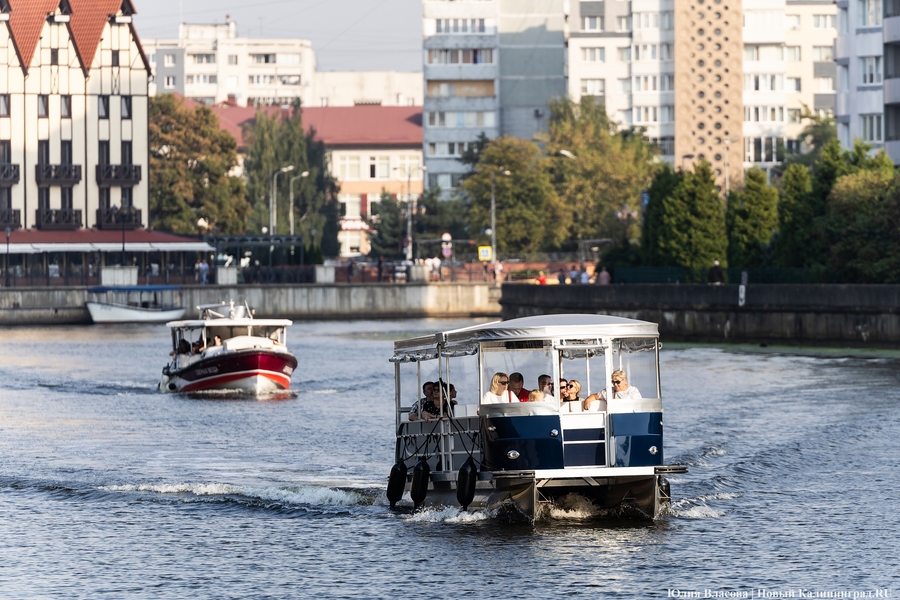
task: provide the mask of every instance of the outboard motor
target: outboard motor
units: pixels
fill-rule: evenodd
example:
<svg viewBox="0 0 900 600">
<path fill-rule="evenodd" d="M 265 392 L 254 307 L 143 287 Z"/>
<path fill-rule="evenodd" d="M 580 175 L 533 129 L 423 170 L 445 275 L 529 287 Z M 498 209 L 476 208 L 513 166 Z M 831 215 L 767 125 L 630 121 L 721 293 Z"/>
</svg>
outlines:
<svg viewBox="0 0 900 600">
<path fill-rule="evenodd" d="M 391 509 L 400 500 L 403 494 L 408 470 L 405 462 L 401 461 L 393 465 L 389 477 L 386 495 L 390 503 Z"/>
<path fill-rule="evenodd" d="M 471 455 L 458 471 L 457 486 L 457 499 L 461 506 L 463 511 L 467 510 L 474 498 L 477 480 L 477 467 Z"/>
<path fill-rule="evenodd" d="M 427 496 L 428 486 L 430 474 L 430 467 L 425 459 L 422 459 L 414 466 L 410 492 L 410 496 L 414 503 L 415 509 L 418 509 Z"/>
</svg>

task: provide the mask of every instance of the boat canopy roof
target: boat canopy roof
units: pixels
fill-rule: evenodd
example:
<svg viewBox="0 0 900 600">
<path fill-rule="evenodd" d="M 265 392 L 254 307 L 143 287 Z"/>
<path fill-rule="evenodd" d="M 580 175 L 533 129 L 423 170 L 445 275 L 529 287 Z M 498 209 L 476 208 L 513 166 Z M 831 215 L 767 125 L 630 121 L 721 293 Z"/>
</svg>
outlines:
<svg viewBox="0 0 900 600">
<path fill-rule="evenodd" d="M 181 286 L 171 285 L 158 285 L 154 286 L 101 286 L 88 288 L 88 292 L 92 293 L 115 292 L 142 292 L 165 291 L 173 291 L 182 290 Z"/>
<path fill-rule="evenodd" d="M 394 345 L 395 350 L 408 350 L 432 348 L 441 343 L 448 345 L 470 342 L 559 338 L 566 339 L 576 339 L 610 337 L 620 338 L 627 337 L 658 337 L 658 327 L 656 323 L 606 315 L 586 314 L 559 314 L 527 317 L 503 321 L 498 321 L 437 333 L 433 335 L 396 341 Z"/>
<path fill-rule="evenodd" d="M 212 327 L 286 327 L 292 325 L 292 321 L 287 319 L 261 319 L 239 318 L 232 319 L 228 318 L 217 318 L 213 319 L 202 319 L 173 321 L 166 324 L 170 329 Z"/>
</svg>

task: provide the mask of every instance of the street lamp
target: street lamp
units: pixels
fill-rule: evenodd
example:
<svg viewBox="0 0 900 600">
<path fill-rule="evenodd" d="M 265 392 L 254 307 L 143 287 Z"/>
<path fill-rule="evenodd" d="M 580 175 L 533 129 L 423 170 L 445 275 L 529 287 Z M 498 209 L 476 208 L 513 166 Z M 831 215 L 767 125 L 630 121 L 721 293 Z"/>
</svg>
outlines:
<svg viewBox="0 0 900 600">
<path fill-rule="evenodd" d="M 729 167 L 728 154 L 729 150 L 728 143 L 735 143 L 739 141 L 739 137 L 731 137 L 729 138 L 725 138 L 723 142 L 725 146 L 725 193 L 727 198 L 729 190 Z"/>
<path fill-rule="evenodd" d="M 497 261 L 496 238 L 495 216 L 496 212 L 495 191 L 495 175 L 496 171 L 491 170 L 491 241 L 492 257 L 491 261 L 494 265 Z M 502 168 L 501 166 L 501 174 L 508 176 L 512 173 L 511 172 Z"/>
<path fill-rule="evenodd" d="M 6 251 L 5 268 L 6 278 L 5 284 L 7 288 L 10 287 L 9 264 L 9 247 L 11 232 L 11 228 L 7 227 L 5 231 L 6 235 Z"/>
<path fill-rule="evenodd" d="M 406 260 L 412 260 L 413 254 L 413 215 L 417 209 L 417 198 L 413 198 L 411 191 L 411 177 L 413 172 L 417 171 L 423 174 L 427 170 L 427 166 L 417 166 L 414 168 L 408 166 L 405 168 L 408 179 L 407 184 L 407 208 L 408 212 L 407 231 L 407 235 L 408 245 L 406 251 Z M 401 167 L 394 167 L 394 171 L 399 171 Z"/>
<path fill-rule="evenodd" d="M 293 211 L 294 205 L 294 200 L 293 183 L 298 179 L 306 178 L 309 174 L 309 171 L 304 171 L 299 175 L 290 179 L 289 185 L 290 191 L 290 210 L 289 214 L 290 230 L 290 235 L 293 236 L 294 234 L 294 215 Z"/>
<path fill-rule="evenodd" d="M 293 170 L 294 166 L 293 165 L 289 165 L 274 172 L 271 178 L 270 194 L 269 227 L 272 235 L 276 235 L 276 224 L 277 220 L 276 205 L 276 191 L 277 175 Z"/>
<path fill-rule="evenodd" d="M 693 154 L 686 154 L 682 156 L 682 173 L 683 171 L 684 173 L 685 169 L 684 163 L 685 159 L 692 159 L 696 156 Z"/>
</svg>

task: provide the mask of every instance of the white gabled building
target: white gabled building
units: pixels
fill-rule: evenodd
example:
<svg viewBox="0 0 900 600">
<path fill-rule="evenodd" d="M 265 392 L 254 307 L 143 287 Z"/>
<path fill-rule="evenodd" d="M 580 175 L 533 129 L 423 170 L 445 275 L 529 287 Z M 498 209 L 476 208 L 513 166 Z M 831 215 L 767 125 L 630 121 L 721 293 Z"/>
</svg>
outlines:
<svg viewBox="0 0 900 600">
<path fill-rule="evenodd" d="M 148 65 L 130 18 L 134 11 L 131 0 L 0 0 L 0 52 L 6 65 L 0 76 L 0 229 L 72 230 L 86 228 L 121 230 L 147 226 L 148 220 Z"/>
</svg>

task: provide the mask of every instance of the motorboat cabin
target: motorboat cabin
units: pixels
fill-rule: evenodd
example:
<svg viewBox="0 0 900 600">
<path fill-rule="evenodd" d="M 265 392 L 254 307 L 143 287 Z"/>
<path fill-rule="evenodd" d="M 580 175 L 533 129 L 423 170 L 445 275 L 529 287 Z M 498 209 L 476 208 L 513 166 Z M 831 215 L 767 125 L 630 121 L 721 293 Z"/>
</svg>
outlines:
<svg viewBox="0 0 900 600">
<path fill-rule="evenodd" d="M 169 392 L 182 392 L 218 389 L 237 389 L 255 392 L 289 389 L 291 376 L 297 365 L 297 360 L 287 348 L 287 329 L 293 322 L 285 319 L 254 319 L 252 310 L 245 304 L 235 306 L 233 300 L 230 305 L 220 304 L 198 306 L 200 319 L 170 322 L 173 348 L 171 362 L 164 367 L 159 389 Z"/>
<path fill-rule="evenodd" d="M 395 366 L 396 443 L 395 460 L 387 492 L 393 506 L 409 491 L 411 503 L 490 508 L 511 502 L 530 520 L 540 516 L 542 508 L 575 493 L 587 499 L 602 512 L 656 519 L 670 499 L 664 473 L 685 472 L 684 467 L 665 464 L 657 324 L 611 316 L 567 314 L 523 318 L 484 324 L 395 342 L 391 361 Z M 430 407 L 436 419 L 422 413 L 424 384 L 438 381 Z M 518 375 L 523 376 L 525 392 L 509 388 Z M 568 400 L 565 394 L 581 386 L 576 400 Z M 561 380 L 572 386 L 560 389 Z"/>
</svg>

